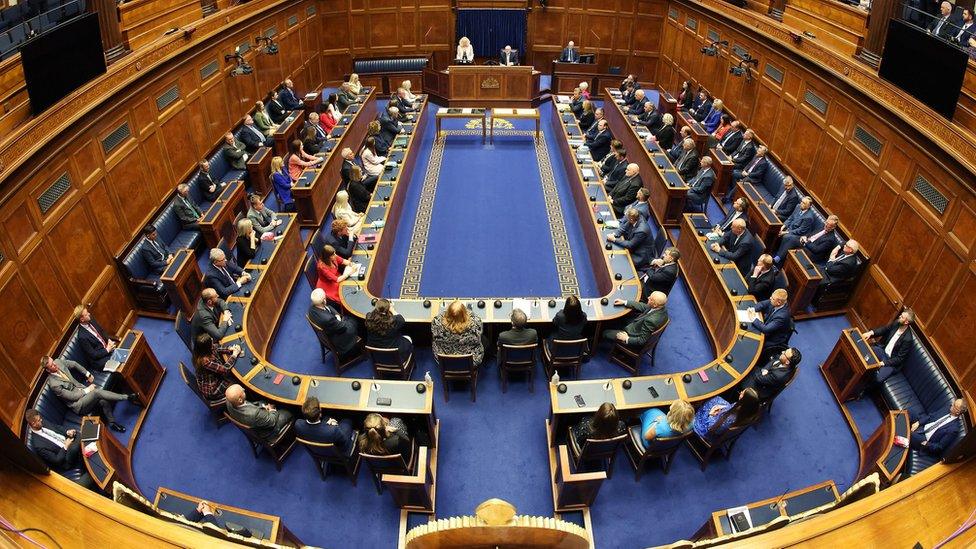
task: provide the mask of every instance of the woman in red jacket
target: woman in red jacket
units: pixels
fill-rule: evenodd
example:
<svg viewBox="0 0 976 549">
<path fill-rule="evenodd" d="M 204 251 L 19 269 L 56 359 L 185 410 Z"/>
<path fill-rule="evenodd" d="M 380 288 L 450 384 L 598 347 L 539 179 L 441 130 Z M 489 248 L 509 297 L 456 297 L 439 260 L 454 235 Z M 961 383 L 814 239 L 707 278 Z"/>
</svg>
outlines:
<svg viewBox="0 0 976 549">
<path fill-rule="evenodd" d="M 356 272 L 358 265 L 337 255 L 335 249 L 330 245 L 325 245 L 317 262 L 317 270 L 318 278 L 316 287 L 324 290 L 329 301 L 337 306 L 341 306 L 339 295 L 339 284 Z M 342 267 L 342 271 L 340 275 L 340 267 Z"/>
</svg>

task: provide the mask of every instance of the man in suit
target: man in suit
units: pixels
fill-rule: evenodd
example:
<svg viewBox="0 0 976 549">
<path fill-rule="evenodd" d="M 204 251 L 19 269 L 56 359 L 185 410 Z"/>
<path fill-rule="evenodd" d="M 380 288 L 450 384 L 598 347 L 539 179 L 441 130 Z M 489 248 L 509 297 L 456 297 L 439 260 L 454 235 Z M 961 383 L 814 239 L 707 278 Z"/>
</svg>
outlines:
<svg viewBox="0 0 976 549">
<path fill-rule="evenodd" d="M 308 397 L 302 405 L 302 413 L 303 417 L 296 420 L 294 425 L 296 437 L 303 440 L 323 444 L 333 444 L 336 451 L 342 455 L 349 455 L 355 446 L 353 436 L 353 426 L 351 420 L 347 419 L 337 420 L 331 417 L 323 417 L 321 405 L 317 397 Z"/>
<path fill-rule="evenodd" d="M 184 230 L 200 231 L 199 222 L 203 214 L 201 210 L 189 195 L 189 184 L 182 183 L 177 186 L 177 195 L 175 201 L 175 213 Z"/>
<path fill-rule="evenodd" d="M 719 242 L 711 244 L 711 250 L 720 256 L 732 261 L 738 268 L 743 277 L 747 277 L 752 267 L 751 258 L 751 253 L 754 239 L 746 227 L 746 219 L 740 218 L 732 222 L 730 231 L 723 234 Z"/>
<path fill-rule="evenodd" d="M 639 88 L 640 86 L 637 80 L 636 75 L 632 74 L 628 74 L 618 87 L 619 91 L 623 92 L 628 86 L 633 86 Z"/>
<path fill-rule="evenodd" d="M 661 257 L 651 261 L 650 268 L 641 278 L 644 294 L 649 295 L 653 292 L 660 292 L 667 296 L 677 279 L 679 267 L 677 262 L 680 258 L 680 253 L 678 249 L 674 247 L 670 247 L 665 249 Z"/>
<path fill-rule="evenodd" d="M 688 126 L 683 126 L 680 130 L 680 138 L 676 138 L 671 149 L 667 151 L 669 159 L 673 162 L 677 162 L 680 157 L 685 151 L 684 144 L 685 140 L 692 139 L 692 129 Z"/>
<path fill-rule="evenodd" d="M 510 45 L 506 45 L 500 54 L 499 61 L 502 66 L 514 66 L 519 64 L 519 61 L 517 52 L 513 51 Z"/>
<path fill-rule="evenodd" d="M 610 143 L 613 137 L 608 128 L 608 124 L 606 120 L 601 120 L 596 123 L 597 127 L 597 131 L 592 139 L 587 138 L 584 143 L 589 147 L 591 155 L 595 161 L 600 161 L 609 153 L 610 147 Z"/>
<path fill-rule="evenodd" d="M 231 312 L 228 308 L 226 302 L 222 300 L 213 288 L 205 288 L 202 292 L 195 312 L 191 322 L 191 337 L 194 341 L 200 334 L 205 333 L 210 335 L 214 342 L 218 342 L 228 335 L 234 333 L 234 320 Z"/>
<path fill-rule="evenodd" d="M 150 274 L 161 275 L 165 269 L 173 260 L 174 254 L 169 251 L 165 244 L 158 240 L 158 232 L 154 226 L 151 225 L 144 227 L 143 231 L 145 242 L 140 249 L 140 255 L 149 267 Z"/>
<path fill-rule="evenodd" d="M 646 222 L 650 223 L 650 207 L 648 202 L 650 195 L 649 189 L 643 188 L 638 189 L 635 201 L 630 204 L 624 209 L 624 214 L 628 210 L 633 209 L 637 211 Z M 626 222 L 625 216 L 618 218 L 618 223 L 621 225 Z"/>
<path fill-rule="evenodd" d="M 399 120 L 400 113 L 398 108 L 394 105 L 389 105 L 379 118 L 380 126 L 380 132 L 377 136 L 377 142 L 384 142 L 386 150 L 392 145 L 397 135 L 404 131 L 402 124 Z"/>
<path fill-rule="evenodd" d="M 941 417 L 935 418 L 928 414 L 922 414 L 915 417 L 910 417 L 911 425 L 910 448 L 934 456 L 941 458 L 945 452 L 955 441 L 961 426 L 961 418 L 968 410 L 965 401 L 961 398 L 953 400 L 947 413 Z"/>
<path fill-rule="evenodd" d="M 416 112 L 416 109 L 411 101 L 407 99 L 407 90 L 401 86 L 397 90 L 394 96 L 391 100 L 391 103 L 395 103 L 399 110 L 405 117 L 409 118 L 408 113 Z"/>
<path fill-rule="evenodd" d="M 811 208 L 813 200 L 808 196 L 804 196 L 791 214 L 785 221 L 779 232 L 780 239 L 780 245 L 776 252 L 774 261 L 777 265 L 781 265 L 786 256 L 788 250 L 801 247 L 804 243 L 803 238 L 808 237 L 814 230 L 814 214 Z"/>
<path fill-rule="evenodd" d="M 688 190 L 686 198 L 686 211 L 703 211 L 707 202 L 710 192 L 715 180 L 715 173 L 712 167 L 712 159 L 709 155 L 700 159 L 700 167 L 698 171 L 691 179 L 687 180 Z"/>
<path fill-rule="evenodd" d="M 639 171 L 639 166 L 635 163 L 629 163 L 626 168 L 624 178 L 614 185 L 612 191 L 608 192 L 615 217 L 619 218 L 623 216 L 625 207 L 636 199 L 638 190 L 644 187 Z"/>
<path fill-rule="evenodd" d="M 692 138 L 686 138 L 682 143 L 682 152 L 675 163 L 675 168 L 683 179 L 687 181 L 696 174 L 699 168 L 700 162 L 699 156 Z"/>
<path fill-rule="evenodd" d="M 780 220 L 784 220 L 791 215 L 800 201 L 800 196 L 799 192 L 795 187 L 794 182 L 791 176 L 785 176 L 783 183 L 783 189 L 771 205 L 774 212 Z"/>
<path fill-rule="evenodd" d="M 210 173 L 210 166 L 209 162 L 205 160 L 201 160 L 198 164 L 198 171 L 193 184 L 197 186 L 203 198 L 208 202 L 214 202 L 219 196 L 226 184 L 225 182 L 220 182 L 215 180 Z"/>
<path fill-rule="evenodd" d="M 113 403 L 125 401 L 135 404 L 140 404 L 137 394 L 121 394 L 101 389 L 94 385 L 94 378 L 86 369 L 76 362 L 64 359 L 53 359 L 49 356 L 43 356 L 40 361 L 41 367 L 45 369 L 48 374 L 46 383 L 48 387 L 71 411 L 80 416 L 90 415 L 96 408 L 100 410 L 105 420 L 114 431 L 125 432 L 125 427 L 115 421 L 113 413 Z M 72 371 L 78 374 L 87 381 L 87 385 L 80 382 L 72 375 Z"/>
<path fill-rule="evenodd" d="M 350 318 L 343 319 L 338 311 L 327 303 L 325 291 L 320 288 L 317 288 L 311 292 L 311 303 L 307 313 L 309 320 L 326 335 L 341 356 L 345 356 L 357 350 L 358 337 L 356 323 Z"/>
<path fill-rule="evenodd" d="M 800 240 L 802 246 L 813 261 L 819 265 L 824 264 L 828 259 L 831 252 L 839 243 L 839 238 L 837 234 L 836 228 L 839 222 L 838 216 L 834 215 L 829 215 L 825 222 L 822 230 L 808 237 L 801 237 Z"/>
<path fill-rule="evenodd" d="M 567 47 L 563 49 L 560 58 L 560 62 L 565 62 L 578 63 L 580 59 L 579 52 L 575 45 L 574 41 L 569 41 Z"/>
<path fill-rule="evenodd" d="M 350 235 L 347 221 L 343 219 L 334 219 L 331 225 L 330 231 L 321 233 L 316 249 L 320 250 L 326 245 L 330 245 L 336 250 L 336 254 L 345 259 L 350 259 L 357 244 L 358 236 L 354 235 Z"/>
<path fill-rule="evenodd" d="M 614 233 L 607 236 L 607 241 L 617 245 L 629 251 L 633 262 L 638 271 L 646 270 L 654 254 L 654 244 L 648 224 L 642 217 L 638 211 L 634 209 L 625 211 L 626 222 L 619 227 Z"/>
<path fill-rule="evenodd" d="M 245 271 L 232 260 L 228 259 L 221 248 L 217 247 L 210 250 L 210 258 L 211 264 L 204 278 L 204 286 L 215 290 L 221 299 L 225 299 L 241 290 L 242 286 L 251 281 L 251 275 Z"/>
<path fill-rule="evenodd" d="M 261 146 L 273 146 L 273 138 L 265 136 L 263 132 L 255 125 L 254 120 L 250 114 L 245 115 L 239 139 L 243 144 L 247 153 L 252 154 L 256 152 Z"/>
<path fill-rule="evenodd" d="M 730 124 L 730 128 L 719 142 L 718 145 L 726 155 L 730 155 L 736 151 L 743 141 L 742 123 L 737 120 L 733 120 Z"/>
<path fill-rule="evenodd" d="M 643 89 L 637 89 L 634 93 L 632 105 L 623 107 L 623 112 L 636 116 L 642 115 L 645 111 L 644 107 L 646 94 Z"/>
<path fill-rule="evenodd" d="M 594 121 L 592 125 L 585 131 L 583 136 L 584 140 L 589 139 L 591 140 L 595 137 L 599 130 L 599 122 L 605 119 L 605 111 L 601 108 L 596 108 L 594 111 Z"/>
<path fill-rule="evenodd" d="M 967 8 L 962 11 L 962 21 L 958 28 L 953 28 L 950 32 L 950 40 L 965 47 L 969 46 L 969 40 L 973 35 L 976 29 L 973 25 L 973 14 L 972 9 Z"/>
<path fill-rule="evenodd" d="M 761 301 L 769 299 L 773 291 L 776 277 L 779 271 L 773 264 L 773 258 L 767 254 L 763 254 L 759 258 L 751 273 L 746 277 L 747 289 L 748 293 L 754 297 L 757 301 Z"/>
<path fill-rule="evenodd" d="M 288 112 L 278 99 L 276 96 L 272 96 L 267 106 L 267 112 L 272 122 L 276 125 L 280 125 L 288 116 Z"/>
<path fill-rule="evenodd" d="M 649 101 L 644 101 L 644 112 L 638 116 L 636 121 L 644 126 L 653 133 L 657 132 L 663 127 L 663 118 L 661 113 L 655 107 L 653 103 Z"/>
<path fill-rule="evenodd" d="M 358 103 L 359 101 L 358 95 L 353 92 L 350 88 L 348 82 L 343 82 L 340 86 L 337 96 L 337 102 L 338 108 L 342 113 L 351 105 Z"/>
<path fill-rule="evenodd" d="M 82 467 L 81 450 L 79 432 L 75 429 L 67 429 L 63 426 L 55 424 L 45 425 L 41 414 L 32 408 L 25 412 L 25 419 L 32 434 L 31 441 L 32 450 L 49 468 L 58 472 L 63 472 Z M 94 483 L 86 471 L 75 482 L 88 488 L 94 488 Z"/>
<path fill-rule="evenodd" d="M 305 132 L 310 126 L 315 131 L 315 140 L 317 145 L 324 147 L 325 143 L 329 140 L 330 136 L 320 124 L 320 115 L 316 112 L 310 112 L 305 125 Z"/>
<path fill-rule="evenodd" d="M 855 240 L 851 239 L 842 245 L 838 245 L 833 250 L 823 269 L 825 273 L 824 282 L 829 283 L 850 279 L 855 275 L 858 266 L 857 253 L 859 249 L 859 245 Z"/>
<path fill-rule="evenodd" d="M 652 292 L 649 296 L 646 304 L 635 301 L 626 301 L 619 299 L 614 300 L 614 306 L 624 306 L 639 312 L 638 316 L 625 325 L 624 330 L 605 330 L 602 336 L 605 341 L 619 342 L 631 347 L 640 349 L 651 335 L 668 321 L 668 313 L 666 308 L 667 300 L 667 295 L 661 292 Z"/>
<path fill-rule="evenodd" d="M 768 168 L 769 164 L 767 156 L 768 149 L 764 146 L 757 147 L 753 158 L 740 169 L 734 168 L 732 176 L 733 181 L 757 184 L 762 180 Z"/>
<path fill-rule="evenodd" d="M 737 219 L 741 219 L 745 220 L 747 217 L 746 211 L 748 207 L 748 202 L 746 198 L 740 197 L 733 202 L 732 207 L 724 219 L 712 229 L 717 237 L 721 238 L 725 232 L 730 230 L 733 222 Z"/>
<path fill-rule="evenodd" d="M 714 133 L 721 122 L 721 118 L 724 112 L 724 104 L 720 99 L 716 99 L 713 103 L 710 111 L 704 116 L 702 123 L 705 129 L 710 133 Z"/>
<path fill-rule="evenodd" d="M 940 5 L 940 13 L 939 17 L 932 20 L 928 28 L 929 33 L 944 39 L 949 39 L 952 35 L 953 26 L 950 20 L 952 12 L 952 4 L 947 1 L 943 1 Z"/>
<path fill-rule="evenodd" d="M 625 177 L 626 168 L 628 164 L 627 159 L 627 150 L 621 145 L 613 149 L 614 155 L 606 155 L 605 160 L 612 157 L 612 168 L 608 173 L 604 174 L 602 181 L 606 190 L 611 191 L 616 184 Z M 613 141 L 615 142 L 619 144 L 619 141 Z"/>
<path fill-rule="evenodd" d="M 227 414 L 236 421 L 250 428 L 255 435 L 267 442 L 273 442 L 276 438 L 292 421 L 292 413 L 287 410 L 277 410 L 272 404 L 261 402 L 252 403 L 246 400 L 244 388 L 236 383 L 228 387 L 225 391 L 226 406 Z"/>
<path fill-rule="evenodd" d="M 352 149 L 348 147 L 344 147 L 340 152 L 340 154 L 343 159 L 340 170 L 341 182 L 340 190 L 347 188 L 350 178 L 350 174 L 353 167 L 356 163 L 355 159 L 355 155 Z"/>
<path fill-rule="evenodd" d="M 764 319 L 754 318 L 751 325 L 765 335 L 765 339 L 761 353 L 761 360 L 767 360 L 770 352 L 782 350 L 787 347 L 794 330 L 794 321 L 787 305 L 788 295 L 786 289 L 777 289 L 772 292 L 769 300 L 760 301 L 754 308 L 749 308 L 749 313 L 762 313 Z"/>
<path fill-rule="evenodd" d="M 228 163 L 234 168 L 238 170 L 242 170 L 246 169 L 246 162 L 249 157 L 244 144 L 237 140 L 231 132 L 227 132 L 224 137 L 224 144 L 221 151 Z"/>
<path fill-rule="evenodd" d="M 78 320 L 79 326 L 78 333 L 80 348 L 84 356 L 84 363 L 93 370 L 103 370 L 108 363 L 112 362 L 111 357 L 118 344 L 119 340 L 109 335 L 92 317 L 88 308 L 82 304 L 74 308 L 73 316 Z M 118 366 L 118 363 L 113 363 L 113 366 Z"/>
<path fill-rule="evenodd" d="M 266 233 L 270 233 L 282 224 L 282 220 L 277 218 L 274 211 L 267 207 L 259 194 L 252 193 L 248 195 L 249 207 L 247 213 L 247 217 L 252 223 L 253 229 L 257 232 L 259 237 Z"/>
<path fill-rule="evenodd" d="M 498 345 L 528 345 L 538 343 L 538 335 L 535 329 L 526 327 L 528 318 L 525 312 L 518 308 L 514 308 L 510 316 L 511 324 L 511 329 L 501 332 L 498 337 Z"/>
<path fill-rule="evenodd" d="M 761 402 L 768 402 L 780 392 L 793 377 L 798 366 L 802 359 L 800 351 L 794 347 L 789 347 L 780 352 L 778 356 L 772 357 L 766 365 L 760 368 L 754 368 L 750 373 L 740 384 L 737 389 L 741 391 L 750 388 L 755 390 Z"/>
<path fill-rule="evenodd" d="M 893 322 L 887 325 L 864 332 L 862 336 L 864 340 L 872 340 L 872 348 L 879 361 L 880 367 L 873 371 L 873 381 L 872 386 L 878 386 L 889 377 L 900 370 L 911 351 L 914 337 L 910 328 L 914 320 L 914 312 L 905 308 Z"/>
<path fill-rule="evenodd" d="M 738 147 L 731 153 L 730 158 L 734 165 L 733 170 L 733 177 L 735 181 L 742 177 L 735 177 L 735 170 L 743 170 L 756 154 L 757 148 L 754 138 L 754 133 L 750 128 L 743 132 L 741 141 Z"/>
<path fill-rule="evenodd" d="M 695 120 L 701 122 L 712 108 L 712 99 L 706 91 L 700 90 L 697 98 L 689 112 Z"/>
<path fill-rule="evenodd" d="M 304 109 L 304 104 L 302 100 L 295 91 L 292 80 L 286 79 L 283 83 L 282 87 L 278 93 L 277 98 L 285 109 L 289 111 Z"/>
</svg>

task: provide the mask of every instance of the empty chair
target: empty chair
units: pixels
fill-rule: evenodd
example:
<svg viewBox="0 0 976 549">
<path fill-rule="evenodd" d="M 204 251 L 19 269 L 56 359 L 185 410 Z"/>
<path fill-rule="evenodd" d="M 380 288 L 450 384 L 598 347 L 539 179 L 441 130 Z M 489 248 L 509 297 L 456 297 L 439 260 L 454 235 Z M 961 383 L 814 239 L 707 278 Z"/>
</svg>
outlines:
<svg viewBox="0 0 976 549">
<path fill-rule="evenodd" d="M 649 441 L 645 448 L 640 424 L 629 428 L 629 442 L 626 447 L 626 452 L 635 472 L 635 482 L 640 480 L 646 461 L 650 459 L 656 459 L 660 461 L 664 474 L 668 473 L 675 453 L 694 431 L 690 429 L 680 435 L 669 437 L 659 437 Z"/>
<path fill-rule="evenodd" d="M 692 453 L 700 463 L 701 470 L 704 471 L 713 456 L 717 453 L 728 459 L 737 440 L 749 425 L 742 425 L 730 427 L 713 439 L 704 438 L 697 435 L 691 436 L 686 439 L 687 446 L 691 449 Z"/>
<path fill-rule="evenodd" d="M 333 443 L 322 443 L 295 437 L 296 441 L 303 446 L 315 462 L 323 481 L 327 478 L 329 465 L 342 467 L 355 487 L 360 464 L 360 455 L 356 449 L 356 442 L 359 433 L 353 430 L 349 453 L 341 453 Z"/>
<path fill-rule="evenodd" d="M 303 270 L 305 277 L 308 282 L 311 289 L 315 289 L 316 287 L 318 277 L 317 273 L 316 258 L 312 255 L 306 255 L 306 258 Z M 318 242 L 314 238 L 311 242 Z"/>
<path fill-rule="evenodd" d="M 289 423 L 278 433 L 274 440 L 267 441 L 261 437 L 256 435 L 250 427 L 235 420 L 225 412 L 224 415 L 226 419 L 238 427 L 245 435 L 251 447 L 255 457 L 258 458 L 261 450 L 266 450 L 275 463 L 276 469 L 281 471 L 281 465 L 294 448 L 296 441 L 293 424 Z"/>
<path fill-rule="evenodd" d="M 651 363 L 652 369 L 654 364 L 655 351 L 660 339 L 671 320 L 669 319 L 649 336 L 646 342 L 640 350 L 635 352 L 632 348 L 620 342 L 615 342 L 610 355 L 611 361 L 619 365 L 632 374 L 636 374 L 639 372 L 642 359 L 646 354 L 651 353 Z"/>
<path fill-rule="evenodd" d="M 568 445 L 576 470 L 580 470 L 586 462 L 600 461 L 606 472 L 607 478 L 611 478 L 616 454 L 620 445 L 625 442 L 628 436 L 626 432 L 609 439 L 586 439 L 581 445 L 570 429 L 568 436 Z"/>
<path fill-rule="evenodd" d="M 190 389 L 208 408 L 212 417 L 219 428 L 227 421 L 227 417 L 224 413 L 226 406 L 226 399 L 222 397 L 216 400 L 212 400 L 208 399 L 201 393 L 196 381 L 195 375 L 187 368 L 183 362 L 179 362 L 179 368 L 183 381 Z"/>
<path fill-rule="evenodd" d="M 177 311 L 175 322 L 175 330 L 188 349 L 192 352 L 192 338 L 191 331 L 192 331 L 190 319 L 185 316 L 182 311 Z"/>
<path fill-rule="evenodd" d="M 365 358 L 365 351 L 363 350 L 362 339 L 357 336 L 357 351 L 343 356 L 339 354 L 328 336 L 306 315 L 306 319 L 314 331 L 319 341 L 322 361 L 324 363 L 328 354 L 331 353 L 335 359 L 337 372 L 339 376 L 346 370 L 359 362 Z"/>
<path fill-rule="evenodd" d="M 435 353 L 434 356 L 441 370 L 441 377 L 445 399 L 445 401 L 449 401 L 449 382 L 454 381 L 465 381 L 469 382 L 472 402 L 476 402 L 476 393 L 478 378 L 478 367 L 475 362 L 472 354 L 458 355 L 442 355 Z"/>
<path fill-rule="evenodd" d="M 657 226 L 656 233 L 654 240 L 654 254 L 656 257 L 660 257 L 668 246 L 669 242 L 668 243 L 667 235 L 665 230 Z"/>
<path fill-rule="evenodd" d="M 372 360 L 374 365 L 374 377 L 380 379 L 409 379 L 412 374 L 415 364 L 413 350 L 405 359 L 401 356 L 397 348 L 385 349 L 367 346 L 365 348 Z"/>
<path fill-rule="evenodd" d="M 410 455 L 406 457 L 400 454 L 384 455 L 379 455 L 359 453 L 360 458 L 366 463 L 372 475 L 378 493 L 382 494 L 383 488 L 381 479 L 384 474 L 398 475 L 405 474 L 411 474 L 414 467 L 414 457 L 416 454 L 416 445 L 415 441 L 411 441 L 411 446 Z"/>
<path fill-rule="evenodd" d="M 581 366 L 587 351 L 587 340 L 585 338 L 574 340 L 553 340 L 544 342 L 542 356 L 547 378 L 551 378 L 553 373 L 557 371 L 564 372 L 568 371 L 572 373 L 572 377 L 579 378 Z"/>
<path fill-rule="evenodd" d="M 536 356 L 537 344 L 521 345 L 512 345 L 500 344 L 498 354 L 499 375 L 501 379 L 503 392 L 507 392 L 507 388 L 508 378 L 511 373 L 523 373 L 527 374 L 529 383 L 529 391 L 534 393 L 534 372 L 536 361 Z"/>
</svg>

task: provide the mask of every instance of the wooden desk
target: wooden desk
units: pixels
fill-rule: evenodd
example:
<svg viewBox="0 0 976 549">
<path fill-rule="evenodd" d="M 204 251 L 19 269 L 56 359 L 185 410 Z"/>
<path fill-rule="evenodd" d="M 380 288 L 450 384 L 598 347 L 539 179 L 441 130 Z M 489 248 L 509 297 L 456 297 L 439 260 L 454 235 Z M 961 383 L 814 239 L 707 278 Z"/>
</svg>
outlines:
<svg viewBox="0 0 976 549">
<path fill-rule="evenodd" d="M 623 76 L 619 74 L 611 74 L 607 72 L 600 72 L 599 65 L 592 63 L 569 63 L 553 60 L 551 67 L 551 77 L 550 88 L 553 94 L 560 94 L 571 95 L 574 89 L 582 82 L 588 82 L 591 98 L 600 98 L 603 90 L 607 88 L 618 88 Z"/>
<path fill-rule="evenodd" d="M 547 433 L 549 453 L 550 479 L 554 508 L 557 513 L 565 512 L 586 511 L 593 504 L 601 486 L 607 475 L 605 471 L 585 472 L 578 472 L 573 470 L 569 457 L 568 450 L 566 444 L 554 445 L 552 438 L 552 430 L 547 419 Z"/>
<path fill-rule="evenodd" d="M 662 114 L 669 113 L 676 117 L 677 115 L 677 99 L 672 96 L 668 91 L 659 88 L 659 96 L 658 107 Z"/>
<path fill-rule="evenodd" d="M 420 445 L 413 473 L 400 475 L 383 474 L 381 478 L 384 487 L 388 489 L 397 505 L 402 510 L 417 513 L 435 514 L 436 505 L 436 486 L 437 448 L 430 448 Z M 432 438 L 436 440 L 439 436 L 439 420 L 435 426 L 435 434 Z"/>
<path fill-rule="evenodd" d="M 767 524 L 778 517 L 787 517 L 800 514 L 839 501 L 840 496 L 833 480 L 829 480 L 816 484 L 775 497 L 769 498 L 746 505 L 754 528 Z M 712 512 L 711 517 L 691 539 L 696 540 L 710 539 L 734 533 L 728 518 L 728 509 Z"/>
<path fill-rule="evenodd" d="M 894 437 L 899 436 L 908 439 L 911 433 L 908 412 L 904 410 L 889 411 L 875 431 L 863 444 L 859 443 L 860 453 L 860 466 L 856 480 L 860 480 L 873 473 L 879 473 L 882 487 L 889 485 L 896 481 L 907 458 L 910 449 L 894 445 Z"/>
<path fill-rule="evenodd" d="M 496 118 L 530 119 L 535 121 L 536 132 L 535 137 L 536 141 L 540 138 L 540 114 L 538 109 L 532 108 L 521 108 L 517 109 L 507 108 L 492 108 L 492 121 Z M 494 133 L 494 123 L 492 122 L 490 134 L 490 142 L 493 143 Z"/>
<path fill-rule="evenodd" d="M 201 232 L 207 247 L 216 247 L 221 240 L 226 240 L 231 249 L 236 246 L 236 224 L 237 216 L 246 214 L 247 208 L 245 197 L 245 189 L 242 181 L 232 181 L 227 184 L 224 189 L 208 210 L 204 214 L 199 223 Z"/>
<path fill-rule="evenodd" d="M 747 210 L 750 228 L 754 235 L 764 243 L 767 251 L 773 250 L 783 224 L 769 205 L 765 201 L 752 184 L 747 182 L 740 182 L 738 186 L 749 203 Z"/>
<path fill-rule="evenodd" d="M 854 398 L 863 390 L 866 378 L 870 373 L 880 368 L 879 361 L 869 343 L 863 337 L 858 328 L 849 328 L 842 331 L 837 343 L 825 362 L 821 366 L 821 370 L 832 392 L 839 403 L 845 402 Z"/>
<path fill-rule="evenodd" d="M 254 192 L 266 198 L 272 190 L 272 186 L 270 174 L 270 164 L 274 155 L 271 148 L 267 147 L 261 147 L 246 162 L 248 177 Z"/>
<path fill-rule="evenodd" d="M 784 272 L 788 282 L 789 290 L 789 300 L 791 313 L 795 315 L 805 312 L 811 303 L 822 280 L 823 276 L 820 271 L 803 248 L 789 250 L 784 265 Z"/>
<path fill-rule="evenodd" d="M 707 153 L 708 149 L 708 142 L 710 135 L 703 125 L 693 118 L 690 112 L 683 110 L 678 110 L 676 121 L 678 122 L 677 127 L 680 136 L 680 129 L 685 126 L 690 127 L 695 145 L 700 157 L 704 157 Z"/>
<path fill-rule="evenodd" d="M 425 92 L 440 99 L 449 107 L 475 107 L 496 106 L 532 107 L 536 105 L 538 100 L 540 72 L 529 66 L 452 65 L 448 69 L 440 70 L 424 69 L 423 86 Z"/>
<path fill-rule="evenodd" d="M 300 110 L 295 110 L 290 112 L 284 121 L 277 127 L 273 133 L 274 144 L 273 149 L 275 155 L 284 157 L 289 152 L 290 144 L 293 140 L 299 139 L 298 135 L 305 122 L 304 111 Z"/>
<path fill-rule="evenodd" d="M 715 172 L 715 182 L 710 193 L 720 202 L 729 191 L 732 186 L 732 173 L 734 168 L 734 164 L 728 155 L 719 147 L 714 147 L 708 150 L 708 154 L 713 160 L 712 168 Z"/>
<path fill-rule="evenodd" d="M 644 185 L 650 192 L 650 207 L 660 225 L 670 228 L 679 226 L 686 200 L 687 186 L 674 167 L 666 152 L 660 149 L 656 143 L 648 144 L 642 137 L 615 101 L 607 101 L 604 105 L 605 116 L 615 138 L 619 140 L 628 151 L 628 160 L 638 164 Z M 607 89 L 607 96 L 619 99 L 619 91 Z"/>
<path fill-rule="evenodd" d="M 480 118 L 482 121 L 482 133 L 483 143 L 487 143 L 487 135 L 488 117 L 489 109 L 485 108 L 468 108 L 464 109 L 458 108 L 439 108 L 435 115 L 436 132 L 435 139 L 441 139 L 441 121 L 445 118 L 471 119 L 476 120 Z"/>
<path fill-rule="evenodd" d="M 246 528 L 251 531 L 252 537 L 294 547 L 300 547 L 304 544 L 284 526 L 280 517 L 257 512 L 224 504 L 214 502 L 207 500 L 219 522 L 232 522 Z M 154 510 L 166 512 L 186 518 L 194 512 L 199 503 L 205 499 L 197 497 L 164 487 L 159 487 L 153 504 Z"/>
<path fill-rule="evenodd" d="M 96 443 L 97 451 L 91 455 L 86 457 L 82 454 L 85 467 L 94 482 L 103 493 L 111 497 L 113 482 L 117 481 L 134 491 L 141 494 L 138 488 L 131 465 L 131 454 L 129 448 L 121 444 L 108 427 L 96 416 L 85 416 L 82 421 L 78 436 L 89 425 L 100 426 L 100 433 Z M 88 443 L 79 442 L 84 445 Z"/>
<path fill-rule="evenodd" d="M 203 278 L 193 249 L 178 249 L 172 261 L 164 271 L 160 278 L 171 300 L 182 311 L 186 318 L 192 317 L 195 311 L 200 294 L 203 289 Z"/>
</svg>

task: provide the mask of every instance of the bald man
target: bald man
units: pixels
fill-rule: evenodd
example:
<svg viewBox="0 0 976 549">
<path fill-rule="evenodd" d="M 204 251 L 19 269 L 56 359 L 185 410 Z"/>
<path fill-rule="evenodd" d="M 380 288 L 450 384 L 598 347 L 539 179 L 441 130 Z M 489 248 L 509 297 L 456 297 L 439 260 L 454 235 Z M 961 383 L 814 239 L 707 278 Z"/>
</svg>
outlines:
<svg viewBox="0 0 976 549">
<path fill-rule="evenodd" d="M 228 310 L 226 302 L 221 299 L 213 288 L 205 288 L 202 292 L 197 308 L 191 323 L 191 337 L 193 341 L 202 333 L 208 333 L 216 343 L 226 336 L 233 333 L 233 319 L 231 311 Z"/>
<path fill-rule="evenodd" d="M 639 173 L 639 166 L 635 163 L 630 163 L 627 166 L 622 179 L 614 185 L 612 189 L 609 193 L 615 217 L 619 218 L 623 217 L 626 207 L 630 204 L 635 201 L 639 189 L 643 187 L 643 183 Z"/>
<path fill-rule="evenodd" d="M 857 253 L 859 249 L 859 243 L 852 239 L 845 243 L 834 248 L 829 258 L 824 267 L 825 276 L 824 283 L 830 283 L 850 279 L 855 275 L 858 267 Z"/>
<path fill-rule="evenodd" d="M 787 305 L 788 299 L 787 291 L 783 289 L 778 289 L 773 291 L 770 299 L 759 302 L 755 307 L 747 309 L 751 313 L 762 313 L 763 319 L 755 318 L 751 325 L 765 336 L 760 358 L 765 362 L 770 354 L 781 351 L 788 346 L 794 327 L 792 316 Z"/>
<path fill-rule="evenodd" d="M 941 458 L 947 449 L 951 446 L 960 430 L 962 423 L 961 417 L 968 411 L 965 401 L 961 399 L 955 399 L 946 413 L 940 417 L 935 414 L 922 414 L 917 417 L 911 417 L 911 429 L 910 448 Z"/>
<path fill-rule="evenodd" d="M 225 393 L 227 414 L 234 420 L 249 427 L 253 433 L 266 442 L 272 443 L 284 429 L 290 425 L 293 417 L 291 412 L 287 410 L 277 410 L 272 404 L 260 402 L 253 403 L 246 400 L 243 387 L 238 384 L 233 384 L 226 389 Z"/>
<path fill-rule="evenodd" d="M 560 62 L 565 62 L 578 63 L 580 59 L 579 52 L 575 45 L 574 41 L 569 41 L 567 47 L 563 49 L 560 58 Z"/>
<path fill-rule="evenodd" d="M 711 244 L 711 250 L 724 258 L 731 260 L 738 268 L 744 278 L 749 276 L 752 268 L 751 256 L 754 239 L 746 227 L 746 221 L 742 218 L 737 218 L 732 223 L 730 231 L 725 232 L 719 242 Z"/>
<path fill-rule="evenodd" d="M 662 292 L 656 291 L 650 294 L 646 304 L 636 301 L 626 301 L 618 299 L 614 301 L 614 306 L 623 306 L 638 312 L 638 316 L 628 323 L 623 330 L 604 330 L 603 335 L 604 340 L 618 342 L 638 349 L 644 345 L 651 334 L 665 324 L 668 320 L 668 313 L 666 308 L 667 300 L 667 295 Z"/>
</svg>

